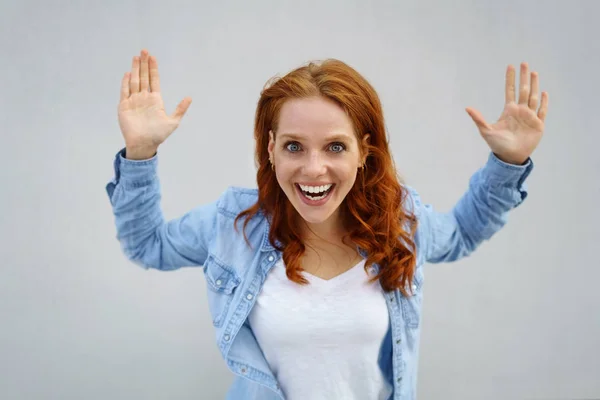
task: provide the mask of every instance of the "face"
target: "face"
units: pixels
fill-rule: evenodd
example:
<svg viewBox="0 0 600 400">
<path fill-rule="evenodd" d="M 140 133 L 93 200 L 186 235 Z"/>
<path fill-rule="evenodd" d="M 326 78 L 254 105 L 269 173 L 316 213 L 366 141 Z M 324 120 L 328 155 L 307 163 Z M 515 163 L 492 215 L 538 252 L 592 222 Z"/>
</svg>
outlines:
<svg viewBox="0 0 600 400">
<path fill-rule="evenodd" d="M 270 157 L 275 167 L 276 176 L 280 186 L 301 217 L 310 225 L 339 226 L 339 206 L 353 186 L 362 161 L 352 122 L 343 109 L 332 101 L 321 97 L 312 98 L 292 99 L 285 102 L 280 111 L 277 132 L 270 132 L 270 139 L 268 147 Z"/>
</svg>

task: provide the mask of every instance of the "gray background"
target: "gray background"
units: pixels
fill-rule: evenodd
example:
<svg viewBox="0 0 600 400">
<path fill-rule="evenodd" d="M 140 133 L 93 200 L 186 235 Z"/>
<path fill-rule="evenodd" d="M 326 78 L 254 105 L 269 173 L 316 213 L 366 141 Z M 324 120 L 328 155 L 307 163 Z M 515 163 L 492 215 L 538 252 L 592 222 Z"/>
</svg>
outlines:
<svg viewBox="0 0 600 400">
<path fill-rule="evenodd" d="M 529 179 L 530 198 L 512 214 L 506 228 L 469 258 L 454 264 L 427 266 L 419 381 L 419 399 L 567 399 L 600 397 L 600 272 L 597 251 L 600 234 L 600 166 L 597 116 L 600 61 L 599 1 L 464 1 L 456 2 L 328 1 L 178 2 L 172 1 L 44 2 L 4 0 L 0 7 L 0 123 L 2 130 L 1 162 L 0 397 L 6 399 L 222 399 L 232 379 L 214 344 L 201 269 L 188 268 L 173 272 L 146 272 L 125 259 L 116 240 L 113 216 L 104 186 L 112 176 L 112 159 L 123 144 L 116 118 L 121 76 L 130 69 L 131 57 L 145 47 L 158 58 L 165 103 L 170 113 L 185 95 L 194 100 L 178 131 L 159 149 L 164 214 L 171 219 L 195 206 L 215 199 L 228 185 L 255 186 L 252 127 L 256 102 L 265 80 L 314 59 L 333 57 L 346 61 L 369 79 L 382 97 L 394 156 L 403 177 L 440 210 L 448 210 L 465 190 L 470 175 L 485 162 L 489 151 L 463 108 L 473 105 L 494 122 L 503 108 L 504 67 L 526 60 L 540 75 L 542 88 L 551 94 L 545 137 L 533 157 L 536 167 Z"/>
</svg>

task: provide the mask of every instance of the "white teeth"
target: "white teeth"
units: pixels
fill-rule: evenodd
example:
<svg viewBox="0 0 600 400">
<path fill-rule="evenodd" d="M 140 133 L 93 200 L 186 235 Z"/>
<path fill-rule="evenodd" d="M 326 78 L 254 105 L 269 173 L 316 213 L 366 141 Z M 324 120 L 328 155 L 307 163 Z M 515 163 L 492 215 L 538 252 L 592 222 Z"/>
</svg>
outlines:
<svg viewBox="0 0 600 400">
<path fill-rule="evenodd" d="M 309 186 L 297 184 L 301 189 L 301 191 L 303 196 L 311 201 L 318 201 L 323 199 L 328 196 L 333 185 L 334 184 L 330 184 L 319 186 Z M 314 196 L 315 193 L 323 193 L 318 196 Z"/>
<path fill-rule="evenodd" d="M 308 197 L 307 195 L 303 194 L 303 196 L 312 201 L 317 201 L 322 199 L 326 197 L 328 195 L 323 195 L 316 197 Z"/>
<path fill-rule="evenodd" d="M 333 185 L 331 184 L 326 184 L 328 185 L 317 186 L 313 186 L 299 185 L 302 190 L 306 192 L 313 193 L 319 193 L 327 190 Z"/>
</svg>

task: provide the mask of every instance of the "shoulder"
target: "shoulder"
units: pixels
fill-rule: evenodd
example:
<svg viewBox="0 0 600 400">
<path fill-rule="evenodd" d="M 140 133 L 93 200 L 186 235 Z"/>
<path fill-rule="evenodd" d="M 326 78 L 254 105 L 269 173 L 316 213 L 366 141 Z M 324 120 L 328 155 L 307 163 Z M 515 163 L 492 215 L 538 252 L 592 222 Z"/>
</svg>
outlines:
<svg viewBox="0 0 600 400">
<path fill-rule="evenodd" d="M 416 189 L 411 186 L 402 183 L 402 187 L 405 193 L 403 200 L 403 206 L 405 210 L 416 215 L 418 218 L 421 213 L 421 209 L 423 206 L 421 198 L 419 194 Z"/>
<path fill-rule="evenodd" d="M 217 202 L 217 207 L 218 211 L 224 214 L 235 217 L 241 212 L 253 206 L 258 200 L 258 188 L 248 188 L 232 186 L 229 186 L 221 195 Z"/>
<path fill-rule="evenodd" d="M 430 206 L 423 203 L 420 195 L 416 189 L 407 185 L 401 185 L 405 191 L 403 199 L 403 206 L 407 213 L 414 215 L 417 221 L 417 226 L 414 237 L 417 253 L 417 263 L 418 265 L 422 264 L 426 253 L 426 249 L 429 244 L 429 239 L 430 223 L 429 219 L 430 213 Z"/>
</svg>

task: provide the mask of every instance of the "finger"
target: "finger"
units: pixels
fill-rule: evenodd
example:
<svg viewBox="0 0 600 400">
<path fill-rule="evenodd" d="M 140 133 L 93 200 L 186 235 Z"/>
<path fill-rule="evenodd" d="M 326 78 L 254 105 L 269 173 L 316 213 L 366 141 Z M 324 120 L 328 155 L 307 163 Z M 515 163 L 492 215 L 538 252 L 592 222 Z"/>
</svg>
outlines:
<svg viewBox="0 0 600 400">
<path fill-rule="evenodd" d="M 480 130 L 487 130 L 491 128 L 489 126 L 480 112 L 472 108 L 468 107 L 466 111 L 473 120 Z"/>
<path fill-rule="evenodd" d="M 531 73 L 531 91 L 528 104 L 529 108 L 535 111 L 537 109 L 539 100 L 539 78 L 537 72 L 535 72 L 535 71 Z"/>
<path fill-rule="evenodd" d="M 155 57 L 150 55 L 149 62 L 150 88 L 151 93 L 152 92 L 160 92 L 160 82 L 157 62 Z"/>
<path fill-rule="evenodd" d="M 520 73 L 519 96 L 519 104 L 527 104 L 529 100 L 530 89 L 529 82 L 529 68 L 526 62 L 521 63 Z"/>
<path fill-rule="evenodd" d="M 144 49 L 141 53 L 140 76 L 140 91 L 149 91 L 149 82 L 148 59 L 148 51 Z"/>
<path fill-rule="evenodd" d="M 505 94 L 505 98 L 506 104 L 513 103 L 515 102 L 515 69 L 513 65 L 509 65 L 506 71 Z"/>
<path fill-rule="evenodd" d="M 539 118 L 543 121 L 544 121 L 547 113 L 548 108 L 549 96 L 547 92 L 542 92 L 541 103 L 540 107 L 538 111 L 538 118 Z"/>
<path fill-rule="evenodd" d="M 178 121 L 180 121 L 186 112 L 190 105 L 192 101 L 191 97 L 186 97 L 179 103 L 171 117 L 177 120 Z"/>
<path fill-rule="evenodd" d="M 139 80 L 139 70 L 140 60 L 138 56 L 134 56 L 132 64 L 132 68 L 130 76 L 130 81 L 129 85 L 131 94 L 137 93 L 140 91 Z"/>
<path fill-rule="evenodd" d="M 120 99 L 121 102 L 129 98 L 130 94 L 129 83 L 129 77 L 130 73 L 126 72 L 123 77 L 121 84 Z"/>
</svg>

